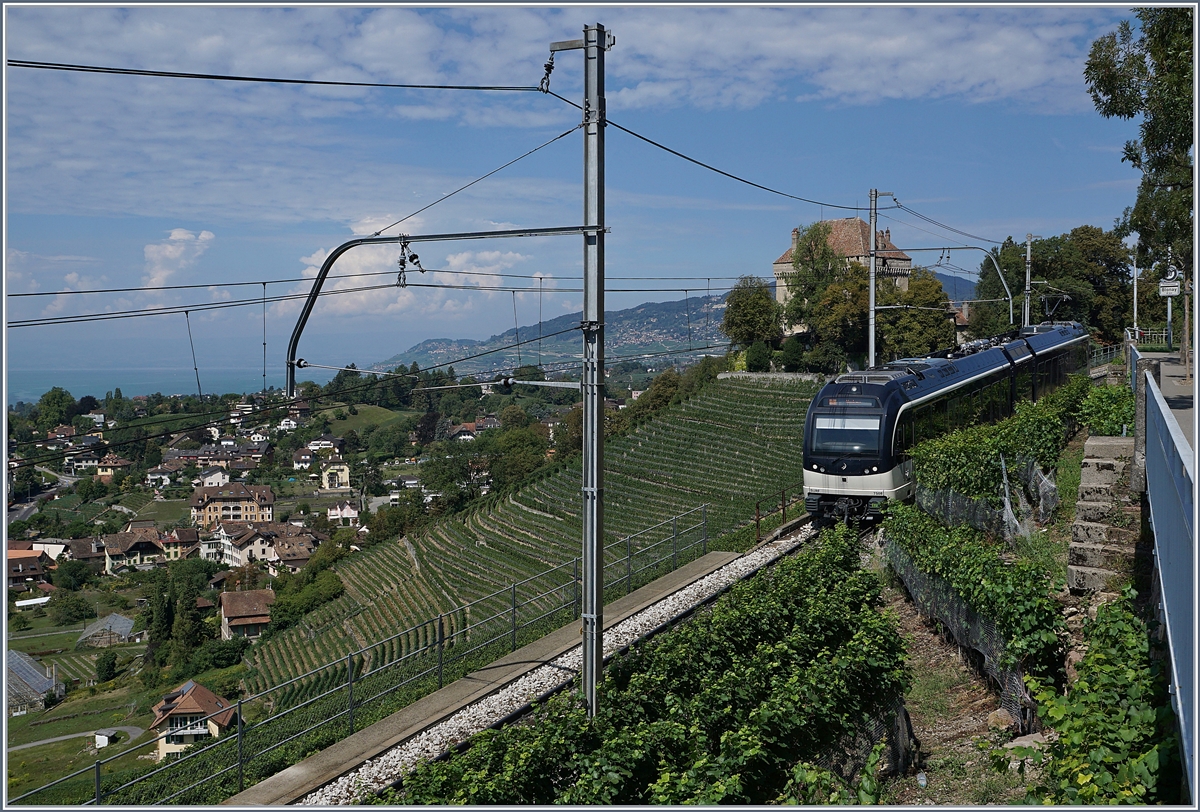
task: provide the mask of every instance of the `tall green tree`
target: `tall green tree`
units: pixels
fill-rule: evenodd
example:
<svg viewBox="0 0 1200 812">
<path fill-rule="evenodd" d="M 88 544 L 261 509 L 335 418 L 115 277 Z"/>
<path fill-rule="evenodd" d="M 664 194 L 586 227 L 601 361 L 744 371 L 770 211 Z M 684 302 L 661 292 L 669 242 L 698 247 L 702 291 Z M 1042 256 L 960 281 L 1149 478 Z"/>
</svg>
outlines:
<svg viewBox="0 0 1200 812">
<path fill-rule="evenodd" d="M 149 583 L 150 597 L 148 605 L 152 613 L 148 624 L 149 636 L 146 655 L 147 661 L 154 658 L 160 665 L 165 664 L 170 651 L 169 643 L 174 620 L 176 597 L 173 579 L 163 570 L 156 570 L 154 579 Z"/>
<path fill-rule="evenodd" d="M 758 277 L 747 275 L 739 278 L 734 287 L 727 296 L 725 312 L 720 329 L 736 346 L 747 347 L 757 341 L 773 342 L 781 336 L 782 308 L 776 301 L 767 283 Z"/>
<path fill-rule="evenodd" d="M 186 579 L 180 586 L 178 599 L 171 628 L 171 637 L 172 659 L 177 665 L 183 666 L 204 641 L 204 629 L 199 610 L 196 604 L 199 592 L 192 581 Z"/>
<path fill-rule="evenodd" d="M 1139 267 L 1147 268 L 1165 264 L 1169 252 L 1180 268 L 1189 268 L 1192 263 L 1194 124 L 1193 80 L 1194 76 L 1193 8 L 1138 8 L 1134 13 L 1139 25 L 1136 31 L 1129 21 L 1122 21 L 1116 31 L 1099 38 L 1093 44 L 1083 73 L 1097 110 L 1102 116 L 1126 119 L 1141 117 L 1140 139 L 1127 142 L 1122 159 L 1143 173 L 1135 205 L 1125 211 L 1118 228 L 1121 235 L 1139 234 Z"/>
<path fill-rule="evenodd" d="M 913 309 L 893 309 L 880 311 L 877 315 L 877 356 L 883 360 L 924 355 L 935 350 L 952 346 L 955 342 L 954 324 L 950 317 L 949 300 L 939 279 L 926 268 L 916 268 L 911 272 L 907 291 L 900 291 L 893 285 L 883 285 L 882 303 L 902 305 Z"/>
<path fill-rule="evenodd" d="M 102 683 L 107 682 L 115 678 L 116 674 L 117 657 L 115 652 L 110 650 L 103 653 L 98 656 L 95 664 L 97 682 Z"/>
<path fill-rule="evenodd" d="M 68 423 L 75 413 L 76 401 L 66 389 L 55 386 L 41 396 L 37 406 L 37 424 L 42 430 L 52 429 L 61 424 Z"/>
<path fill-rule="evenodd" d="M 1034 282 L 1030 321 L 1037 322 L 1048 319 L 1078 321 L 1104 341 L 1120 341 L 1124 327 L 1132 321 L 1130 253 L 1121 240 L 1120 229 L 1106 230 L 1085 224 L 1059 236 L 1036 240 L 1031 245 L 1031 278 Z M 1008 301 L 984 302 L 971 307 L 968 330 L 975 337 L 994 336 L 1015 328 L 1008 323 Z M 1009 239 L 993 253 L 1015 297 L 1019 298 L 1024 285 L 1025 245 Z M 984 259 L 979 266 L 980 278 L 976 290 L 976 299 L 1005 299 L 1004 289 L 990 260 Z M 1156 303 L 1148 302 L 1147 316 L 1151 316 Z M 1021 306 L 1017 300 L 1015 307 L 1018 326 Z M 1148 321 L 1139 311 L 1139 321 Z"/>
<path fill-rule="evenodd" d="M 819 221 L 797 229 L 792 254 L 793 271 L 786 280 L 789 296 L 785 309 L 785 320 L 788 326 L 796 328 L 802 333 L 808 331 L 825 288 L 845 272 L 845 259 L 837 254 L 830 244 L 831 223 Z"/>
<path fill-rule="evenodd" d="M 850 263 L 823 289 L 810 318 L 810 335 L 814 344 L 831 344 L 839 347 L 849 356 L 864 356 L 867 350 L 868 296 L 868 271 L 857 263 Z"/>
</svg>

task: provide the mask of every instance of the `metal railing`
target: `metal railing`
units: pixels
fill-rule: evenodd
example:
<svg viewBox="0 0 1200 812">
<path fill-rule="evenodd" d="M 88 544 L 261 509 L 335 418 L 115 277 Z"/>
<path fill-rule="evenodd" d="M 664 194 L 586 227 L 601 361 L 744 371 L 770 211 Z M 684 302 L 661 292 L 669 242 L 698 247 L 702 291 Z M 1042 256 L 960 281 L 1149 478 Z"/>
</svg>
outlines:
<svg viewBox="0 0 1200 812">
<path fill-rule="evenodd" d="M 1195 587 L 1194 574 L 1195 552 L 1195 528 L 1193 524 L 1193 451 L 1149 371 L 1139 384 L 1146 386 L 1145 455 L 1146 485 L 1161 600 L 1161 613 L 1168 637 L 1171 671 L 1171 698 L 1180 726 L 1185 773 L 1193 796 L 1196 790 L 1194 726 L 1195 720 Z"/>
<path fill-rule="evenodd" d="M 475 600 L 268 689 L 192 723 L 196 728 L 235 709 L 236 714 L 220 737 L 199 743 L 153 768 L 116 769 L 112 763 L 140 751 L 144 758 L 177 730 L 168 732 L 7 801 L 34 805 L 167 804 L 213 805 L 369 724 L 580 616 L 580 562 L 577 558 Z M 605 602 L 611 601 L 708 552 L 707 503 L 605 546 Z M 259 721 L 247 722 L 246 715 L 266 714 Z"/>
<path fill-rule="evenodd" d="M 1123 356 L 1124 345 L 1118 343 L 1093 349 L 1090 358 L 1090 367 L 1094 368 L 1112 363 L 1118 356 Z"/>
<path fill-rule="evenodd" d="M 1141 345 L 1158 346 L 1167 344 L 1167 331 L 1165 328 L 1161 329 L 1149 329 L 1139 328 L 1135 331 L 1131 328 L 1125 328 L 1124 332 L 1126 343 L 1131 341 L 1136 344 Z"/>
<path fill-rule="evenodd" d="M 774 493 L 757 501 L 755 505 L 755 525 L 756 541 L 762 541 L 761 526 L 761 520 L 772 515 L 778 511 L 782 513 L 781 525 L 786 523 L 788 505 L 797 502 L 803 503 L 804 498 L 803 487 L 803 482 L 787 486 L 779 492 L 777 500 Z M 762 506 L 764 502 L 778 504 L 778 508 L 772 508 L 765 513 L 762 512 Z M 804 512 L 802 508 L 797 515 Z M 788 496 L 790 490 L 792 496 Z"/>
</svg>

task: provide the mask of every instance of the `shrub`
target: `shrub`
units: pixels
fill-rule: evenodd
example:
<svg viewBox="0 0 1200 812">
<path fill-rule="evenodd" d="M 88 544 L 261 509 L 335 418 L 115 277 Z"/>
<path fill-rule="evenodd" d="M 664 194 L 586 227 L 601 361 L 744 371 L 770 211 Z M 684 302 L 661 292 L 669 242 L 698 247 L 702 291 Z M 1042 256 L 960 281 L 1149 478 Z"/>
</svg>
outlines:
<svg viewBox="0 0 1200 812">
<path fill-rule="evenodd" d="M 911 449 L 917 482 L 934 490 L 947 489 L 974 499 L 987 499 L 998 506 L 1003 485 L 1001 454 L 1009 466 L 1020 459 L 1031 458 L 1044 468 L 1053 467 L 1075 428 L 1084 399 L 1091 387 L 1087 376 L 1077 376 L 1062 387 L 1036 402 L 1024 401 L 1017 403 L 1012 416 L 996 423 L 972 426 L 921 442 Z"/>
<path fill-rule="evenodd" d="M 746 354 L 746 363 L 748 372 L 769 372 L 771 359 L 771 350 L 765 342 L 759 341 L 750 345 Z"/>
<path fill-rule="evenodd" d="M 1135 400 L 1132 390 L 1124 386 L 1107 386 L 1094 388 L 1083 402 L 1080 409 L 1080 422 L 1086 425 L 1090 435 L 1116 436 L 1122 434 L 1123 427 L 1127 426 L 1131 434 L 1135 420 Z"/>
<path fill-rule="evenodd" d="M 47 604 L 47 611 L 52 622 L 56 625 L 67 625 L 98 616 L 95 608 L 84 598 L 79 594 L 62 590 L 56 590 L 51 596 Z"/>
<path fill-rule="evenodd" d="M 806 550 L 735 586 L 712 606 L 678 628 L 636 648 L 611 665 L 599 687 L 599 711 L 592 719 L 571 693 L 561 693 L 541 706 L 533 722 L 481 733 L 468 748 L 439 762 L 421 764 L 381 803 L 553 804 L 762 804 L 790 798 L 820 802 L 843 797 L 830 774 L 795 767 L 830 752 L 867 720 L 881 717 L 909 684 L 903 644 L 892 615 L 879 610 L 880 582 L 860 567 L 860 545 L 852 531 L 844 527 L 826 532 Z M 861 802 L 874 801 L 878 789 L 872 773 L 854 788 Z M 881 749 L 868 762 L 872 770 L 879 760 Z"/>
<path fill-rule="evenodd" d="M 908 555 L 919 571 L 940 577 L 976 612 L 992 621 L 1005 640 L 1005 654 L 1000 664 L 1002 668 L 1020 667 L 1027 673 L 1055 679 L 1061 669 L 1061 636 L 1065 634 L 1065 626 L 1057 604 L 1048 596 L 1053 585 L 1047 575 L 1032 564 L 1023 562 L 1009 564 L 1000 558 L 1001 545 L 989 541 L 984 534 L 966 526 L 947 528 L 911 504 L 896 503 L 889 505 L 885 522 L 885 536 Z"/>
<path fill-rule="evenodd" d="M 1038 701 L 1038 715 L 1060 735 L 1042 751 L 1024 747 L 1003 756 L 1004 768 L 1012 756 L 1028 758 L 1041 767 L 1039 784 L 1029 790 L 1028 801 L 1045 804 L 1178 804 L 1179 779 L 1173 715 L 1167 694 L 1164 667 L 1166 661 L 1152 652 L 1149 630 L 1133 611 L 1134 590 L 1128 588 L 1121 599 L 1100 606 L 1095 620 L 1084 628 L 1089 649 L 1078 666 L 1078 678 L 1065 696 L 1033 679 L 1029 683 Z"/>
<path fill-rule="evenodd" d="M 784 371 L 789 372 L 799 372 L 804 370 L 804 359 L 805 349 L 803 344 L 798 336 L 791 336 L 783 344 L 781 352 L 781 361 Z"/>
<path fill-rule="evenodd" d="M 117 657 L 115 652 L 111 651 L 106 651 L 98 656 L 95 664 L 96 668 L 96 676 L 97 682 L 102 683 L 107 682 L 115 678 L 116 674 Z"/>
</svg>

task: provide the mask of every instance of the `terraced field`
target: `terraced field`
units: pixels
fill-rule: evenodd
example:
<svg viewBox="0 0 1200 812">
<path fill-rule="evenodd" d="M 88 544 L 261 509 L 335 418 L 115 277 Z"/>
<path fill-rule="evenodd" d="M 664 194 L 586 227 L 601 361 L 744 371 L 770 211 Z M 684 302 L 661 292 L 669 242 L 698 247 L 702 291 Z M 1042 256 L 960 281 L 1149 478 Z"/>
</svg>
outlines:
<svg viewBox="0 0 1200 812">
<path fill-rule="evenodd" d="M 446 612 L 447 636 L 493 615 L 501 617 L 510 605 L 512 584 L 564 565 L 569 579 L 571 562 L 581 553 L 580 470 L 575 464 L 531 483 L 509 497 L 491 501 L 472 512 L 448 518 L 407 539 L 384 542 L 339 564 L 338 571 L 348 590 L 345 595 L 308 616 L 302 624 L 256 648 L 246 686 L 256 693 L 389 636 L 407 633 L 369 653 L 371 668 L 431 643 L 428 620 Z M 605 515 L 607 545 L 707 503 L 708 535 L 711 539 L 753 518 L 755 500 L 802 479 L 801 442 L 803 416 L 816 385 L 792 381 L 773 383 L 729 379 L 713 383 L 689 402 L 670 408 L 635 431 L 606 444 Z M 522 589 L 531 595 L 551 587 L 551 578 Z M 554 601 L 527 609 L 550 611 Z M 451 611 L 475 601 L 469 613 Z"/>
</svg>

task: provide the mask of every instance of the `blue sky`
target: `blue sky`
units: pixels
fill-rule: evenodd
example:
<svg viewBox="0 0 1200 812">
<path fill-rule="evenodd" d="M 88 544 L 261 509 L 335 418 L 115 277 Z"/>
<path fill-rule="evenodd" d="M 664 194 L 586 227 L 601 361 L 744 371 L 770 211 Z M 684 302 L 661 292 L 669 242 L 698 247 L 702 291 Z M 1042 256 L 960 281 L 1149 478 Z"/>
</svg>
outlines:
<svg viewBox="0 0 1200 812">
<path fill-rule="evenodd" d="M 866 206 L 870 187 L 891 191 L 907 206 L 955 228 L 990 239 L 1059 234 L 1084 223 L 1108 228 L 1135 197 L 1138 175 L 1119 155 L 1138 123 L 1102 119 L 1093 108 L 1081 75 L 1090 43 L 1132 14 L 1112 7 L 642 7 L 326 8 L 6 6 L 6 58 L 191 72 L 380 82 L 537 85 L 550 41 L 577 38 L 585 22 L 601 21 L 617 36 L 606 62 L 609 119 L 725 170 L 796 195 L 840 205 Z M 8 321 L 217 301 L 261 295 L 261 288 L 222 288 L 219 283 L 308 278 L 336 245 L 389 224 L 579 123 L 577 111 L 543 94 L 317 88 L 56 72 L 7 68 L 5 283 L 8 294 L 165 284 L 212 285 L 194 290 L 6 299 Z M 607 135 L 608 287 L 643 290 L 607 295 L 610 309 L 704 290 L 708 276 L 714 289 L 743 273 L 766 276 L 796 225 L 851 214 L 770 195 L 700 169 L 610 128 Z M 337 296 L 317 305 L 299 355 L 323 364 L 371 363 L 431 337 L 485 337 L 513 326 L 512 293 L 392 288 Z M 579 224 L 582 138 L 577 132 L 403 224 L 409 234 Z M 177 315 L 6 330 L 8 369 L 50 371 L 87 369 L 192 368 L 186 323 Z M 566 292 L 582 269 L 580 238 L 432 243 L 419 248 L 428 279 L 487 287 L 500 278 L 449 273 L 467 271 L 541 276 L 543 289 L 516 297 L 521 325 L 579 308 L 581 295 Z M 192 313 L 199 371 L 245 367 L 261 380 L 263 316 L 260 307 Z M 983 243 L 941 231 L 900 211 L 879 220 L 901 248 Z M 299 304 L 285 301 L 267 308 L 268 382 L 278 383 Z M 338 261 L 335 274 L 394 270 L 395 247 L 355 250 Z M 551 87 L 569 99 L 581 98 L 581 54 L 559 53 Z M 307 282 L 270 284 L 268 295 L 305 292 Z M 979 252 L 953 253 L 953 264 L 976 269 Z M 363 279 L 345 279 L 326 289 L 362 287 Z"/>
</svg>

